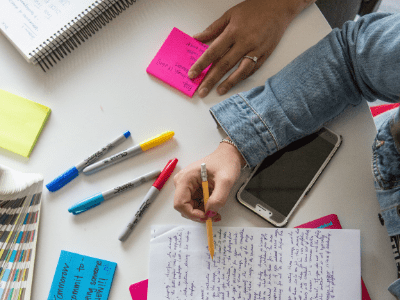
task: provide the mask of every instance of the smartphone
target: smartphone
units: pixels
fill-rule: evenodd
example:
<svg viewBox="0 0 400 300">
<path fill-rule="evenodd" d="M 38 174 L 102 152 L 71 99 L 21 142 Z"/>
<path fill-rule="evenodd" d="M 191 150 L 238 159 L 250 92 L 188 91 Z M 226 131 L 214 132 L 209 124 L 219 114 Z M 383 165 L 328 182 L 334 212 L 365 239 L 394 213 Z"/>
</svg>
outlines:
<svg viewBox="0 0 400 300">
<path fill-rule="evenodd" d="M 285 226 L 298 205 L 310 190 L 341 144 L 342 140 L 341 136 L 324 127 L 317 132 L 303 138 L 290 144 L 283 149 L 268 157 L 254 169 L 249 177 L 241 187 L 236 195 L 239 202 L 272 224 L 277 227 Z"/>
</svg>

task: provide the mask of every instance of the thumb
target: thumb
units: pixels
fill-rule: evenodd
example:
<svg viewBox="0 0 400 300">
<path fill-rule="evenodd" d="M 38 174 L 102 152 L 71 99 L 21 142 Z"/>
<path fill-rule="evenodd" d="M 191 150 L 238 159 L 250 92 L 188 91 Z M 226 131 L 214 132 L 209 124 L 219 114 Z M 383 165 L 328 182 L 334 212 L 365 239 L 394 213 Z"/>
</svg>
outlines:
<svg viewBox="0 0 400 300">
<path fill-rule="evenodd" d="M 223 32 L 227 25 L 228 25 L 229 21 L 229 20 L 225 13 L 223 16 L 215 21 L 207 28 L 202 32 L 196 34 L 192 37 L 201 42 L 207 42 L 217 37 Z"/>
<path fill-rule="evenodd" d="M 233 185 L 233 183 L 229 180 L 220 180 L 215 182 L 215 185 L 212 194 L 211 194 L 207 203 L 205 207 L 206 216 L 210 218 L 212 218 L 217 215 L 218 211 L 225 205 L 229 195 L 231 189 Z"/>
</svg>

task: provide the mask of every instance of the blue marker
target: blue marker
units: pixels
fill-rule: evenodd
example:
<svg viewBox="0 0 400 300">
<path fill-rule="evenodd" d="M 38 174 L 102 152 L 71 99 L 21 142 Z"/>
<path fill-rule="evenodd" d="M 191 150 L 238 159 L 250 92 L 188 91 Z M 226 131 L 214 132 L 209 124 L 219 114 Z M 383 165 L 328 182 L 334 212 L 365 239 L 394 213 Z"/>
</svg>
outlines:
<svg viewBox="0 0 400 300">
<path fill-rule="evenodd" d="M 81 162 L 70 169 L 46 185 L 47 189 L 51 192 L 54 192 L 61 188 L 78 176 L 80 171 L 81 171 L 88 166 L 99 159 L 101 157 L 115 147 L 120 144 L 124 141 L 130 136 L 130 132 L 126 130 L 126 132 L 104 147 Z"/>
<path fill-rule="evenodd" d="M 74 215 L 79 214 L 99 205 L 103 202 L 134 188 L 149 180 L 157 178 L 161 172 L 160 170 L 156 170 L 135 179 L 123 185 L 106 191 L 95 195 L 77 203 L 69 208 L 68 211 Z"/>
</svg>

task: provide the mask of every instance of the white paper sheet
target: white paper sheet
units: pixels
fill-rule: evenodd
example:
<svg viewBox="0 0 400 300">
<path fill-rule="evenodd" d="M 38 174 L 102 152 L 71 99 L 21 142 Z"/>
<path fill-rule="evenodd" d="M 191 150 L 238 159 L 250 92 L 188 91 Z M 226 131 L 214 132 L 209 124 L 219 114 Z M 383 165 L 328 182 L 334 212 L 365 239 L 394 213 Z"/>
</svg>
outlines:
<svg viewBox="0 0 400 300">
<path fill-rule="evenodd" d="M 214 261 L 210 257 L 207 246 L 206 229 L 202 226 L 168 226 L 153 226 L 150 247 L 149 289 L 148 300 L 175 299 L 281 299 L 294 300 L 329 299 L 354 300 L 361 299 L 361 281 L 360 234 L 357 230 L 251 228 L 229 227 L 213 227 L 215 248 Z"/>
<path fill-rule="evenodd" d="M 24 56 L 28 61 L 30 58 L 29 53 L 30 53 L 48 41 L 54 39 L 61 33 L 66 30 L 75 23 L 80 24 L 79 20 L 85 16 L 88 12 L 101 3 L 104 7 L 108 7 L 110 1 L 79 0 L 75 1 L 69 0 L 48 0 L 44 1 L 36 0 L 29 1 L 21 0 L 2 0 L 0 4 L 0 29 Z"/>
</svg>

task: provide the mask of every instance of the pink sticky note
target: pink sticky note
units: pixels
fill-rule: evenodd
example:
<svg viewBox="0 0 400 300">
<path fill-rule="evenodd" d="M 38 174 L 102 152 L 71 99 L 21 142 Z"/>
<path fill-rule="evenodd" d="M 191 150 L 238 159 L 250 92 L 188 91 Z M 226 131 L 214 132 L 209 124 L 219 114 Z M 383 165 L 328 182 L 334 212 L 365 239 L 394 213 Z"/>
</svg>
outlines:
<svg viewBox="0 0 400 300">
<path fill-rule="evenodd" d="M 198 87 L 209 69 L 211 65 L 206 68 L 198 77 L 193 80 L 189 78 L 187 74 L 190 68 L 205 51 L 209 47 L 176 28 L 173 29 L 156 55 L 148 67 L 146 71 L 150 74 L 160 79 L 166 83 L 182 92 L 190 97 L 192 97 Z"/>
<path fill-rule="evenodd" d="M 129 289 L 131 294 L 132 300 L 145 300 L 147 299 L 148 287 L 148 281 L 147 279 L 131 285 L 130 285 Z"/>
</svg>

